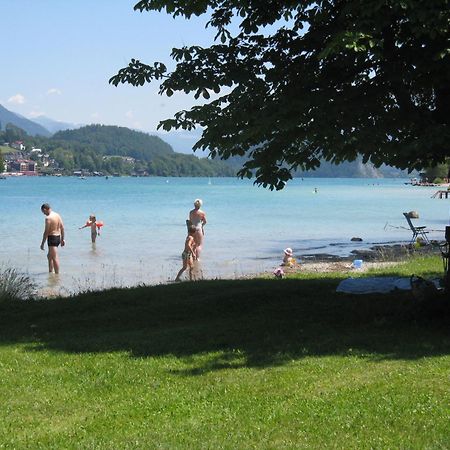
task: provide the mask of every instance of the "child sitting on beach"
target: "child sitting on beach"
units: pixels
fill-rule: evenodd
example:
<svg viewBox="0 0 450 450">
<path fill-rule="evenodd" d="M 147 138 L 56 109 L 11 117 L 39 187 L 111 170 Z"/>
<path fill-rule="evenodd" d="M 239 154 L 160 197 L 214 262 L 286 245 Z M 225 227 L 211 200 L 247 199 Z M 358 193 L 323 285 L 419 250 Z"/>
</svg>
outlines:
<svg viewBox="0 0 450 450">
<path fill-rule="evenodd" d="M 93 244 L 94 242 L 95 244 L 97 235 L 100 235 L 100 229 L 102 225 L 103 227 L 103 222 L 97 222 L 96 217 L 95 215 L 90 215 L 88 220 L 84 226 L 78 228 L 81 229 L 79 230 L 89 227 L 91 228 L 91 240 Z"/>
<path fill-rule="evenodd" d="M 184 250 L 181 256 L 182 256 L 183 267 L 181 268 L 176 277 L 175 281 L 180 281 L 180 277 L 185 270 L 189 267 L 189 278 L 192 282 L 193 262 L 196 258 L 196 247 L 194 237 L 195 232 L 196 234 L 196 227 L 192 225 L 188 227 L 188 235 L 186 238 L 185 243 Z"/>
<path fill-rule="evenodd" d="M 290 248 L 286 248 L 284 251 L 283 260 L 281 264 L 281 266 L 293 267 L 295 265 L 296 261 L 294 257 L 293 256 L 293 250 Z"/>
</svg>

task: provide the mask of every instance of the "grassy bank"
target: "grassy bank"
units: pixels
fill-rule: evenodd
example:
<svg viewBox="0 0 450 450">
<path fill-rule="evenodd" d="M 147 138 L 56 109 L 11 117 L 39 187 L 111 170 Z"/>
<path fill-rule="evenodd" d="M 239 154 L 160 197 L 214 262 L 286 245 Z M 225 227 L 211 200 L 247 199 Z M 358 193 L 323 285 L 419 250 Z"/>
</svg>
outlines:
<svg viewBox="0 0 450 450">
<path fill-rule="evenodd" d="M 344 274 L 299 274 L 284 280 L 209 281 L 85 294 L 72 298 L 27 302 L 0 303 L 0 443 L 7 448 L 346 448 L 446 448 L 450 447 L 449 409 L 450 341 L 447 312 L 436 316 L 418 312 L 409 293 L 362 296 L 336 294 L 335 288 Z M 425 258 L 376 273 L 385 275 L 442 274 L 439 258 Z"/>
<path fill-rule="evenodd" d="M 17 151 L 17 150 L 13 148 L 8 146 L 4 146 L 0 145 L 0 154 L 11 153 L 16 153 Z"/>
</svg>

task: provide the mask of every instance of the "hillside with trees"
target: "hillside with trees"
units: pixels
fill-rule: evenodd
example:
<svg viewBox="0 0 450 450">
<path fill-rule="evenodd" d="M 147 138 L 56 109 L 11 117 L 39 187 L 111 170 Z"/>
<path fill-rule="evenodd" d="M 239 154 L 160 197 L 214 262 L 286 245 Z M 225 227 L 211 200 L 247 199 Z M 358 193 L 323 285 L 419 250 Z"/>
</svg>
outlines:
<svg viewBox="0 0 450 450">
<path fill-rule="evenodd" d="M 55 159 L 64 167 L 83 168 L 93 171 L 102 171 L 108 173 L 132 174 L 136 173 L 157 176 L 234 176 L 235 174 L 232 168 L 223 162 L 197 158 L 196 156 L 175 153 L 171 146 L 158 137 L 123 127 L 100 125 L 90 125 L 74 130 L 68 130 L 56 133 L 49 141 L 50 145 L 54 152 Z"/>
<path fill-rule="evenodd" d="M 22 130 L 8 123 L 5 131 L 0 133 L 0 140 L 23 141 L 27 149 L 37 148 L 42 149 L 40 153 L 29 152 L 29 157 L 39 162 L 39 155 L 48 154 L 49 160 L 53 162 L 48 166 L 38 165 L 40 173 L 49 174 L 60 173 L 71 176 L 74 172 L 81 172 L 87 175 L 95 173 L 125 175 L 216 177 L 217 176 L 235 176 L 235 170 L 223 161 L 214 161 L 205 158 L 201 159 L 193 155 L 175 153 L 171 147 L 158 137 L 135 131 L 123 127 L 99 125 L 92 125 L 73 130 L 69 130 L 58 132 L 50 138 L 39 136 L 30 136 Z"/>
<path fill-rule="evenodd" d="M 78 129 L 61 131 L 53 135 L 52 140 L 74 143 L 95 148 L 100 155 L 107 155 L 126 156 L 145 161 L 150 161 L 154 158 L 160 156 L 174 155 L 172 147 L 157 136 L 150 135 L 146 133 L 132 130 L 124 127 L 100 125 L 90 125 Z"/>
<path fill-rule="evenodd" d="M 445 163 L 439 164 L 433 167 L 429 167 L 424 171 L 424 175 L 428 181 L 436 183 L 441 183 L 445 181 L 450 182 L 450 157 Z"/>
</svg>

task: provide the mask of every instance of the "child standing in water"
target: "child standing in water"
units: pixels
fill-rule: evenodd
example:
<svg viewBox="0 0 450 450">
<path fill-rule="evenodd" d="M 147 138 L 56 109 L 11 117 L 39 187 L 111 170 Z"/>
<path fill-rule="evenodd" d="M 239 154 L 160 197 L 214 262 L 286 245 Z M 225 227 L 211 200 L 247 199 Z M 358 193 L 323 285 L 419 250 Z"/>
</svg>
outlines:
<svg viewBox="0 0 450 450">
<path fill-rule="evenodd" d="M 85 225 L 79 228 L 80 230 L 89 227 L 91 228 L 91 240 L 93 244 L 94 242 L 95 244 L 97 235 L 100 235 L 100 221 L 97 225 L 96 216 L 94 215 L 90 215 L 88 220 Z"/>
<path fill-rule="evenodd" d="M 191 225 L 188 230 L 188 236 L 186 237 L 184 250 L 182 254 L 182 258 L 183 266 L 178 273 L 175 281 L 180 281 L 180 277 L 185 270 L 189 267 L 189 278 L 192 282 L 193 263 L 196 258 L 196 247 L 194 237 L 195 232 L 196 234 L 196 227 Z"/>
</svg>

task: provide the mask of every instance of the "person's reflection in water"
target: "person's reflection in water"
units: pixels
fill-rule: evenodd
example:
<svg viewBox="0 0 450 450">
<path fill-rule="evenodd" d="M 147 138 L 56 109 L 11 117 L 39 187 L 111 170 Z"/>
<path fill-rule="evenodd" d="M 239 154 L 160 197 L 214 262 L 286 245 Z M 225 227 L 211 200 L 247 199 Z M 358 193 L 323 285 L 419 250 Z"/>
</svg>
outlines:
<svg viewBox="0 0 450 450">
<path fill-rule="evenodd" d="M 60 296 L 60 288 L 61 282 L 60 284 L 61 279 L 59 274 L 51 273 L 48 274 L 47 288 L 45 291 L 45 296 L 50 297 Z"/>
<path fill-rule="evenodd" d="M 192 275 L 193 273 L 193 278 L 196 280 L 201 280 L 203 279 L 203 275 L 202 262 L 198 260 L 197 259 L 194 263 L 193 268 Z"/>
</svg>

